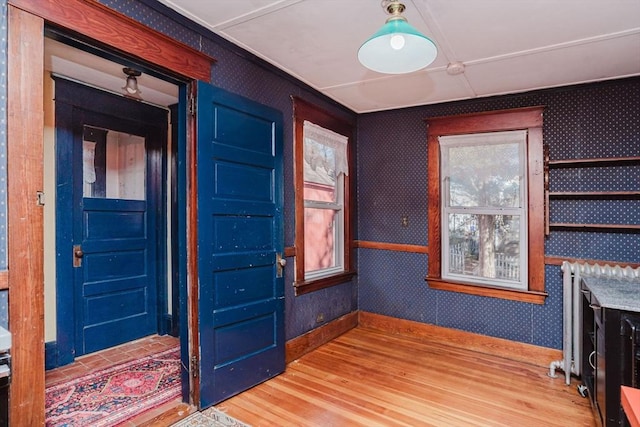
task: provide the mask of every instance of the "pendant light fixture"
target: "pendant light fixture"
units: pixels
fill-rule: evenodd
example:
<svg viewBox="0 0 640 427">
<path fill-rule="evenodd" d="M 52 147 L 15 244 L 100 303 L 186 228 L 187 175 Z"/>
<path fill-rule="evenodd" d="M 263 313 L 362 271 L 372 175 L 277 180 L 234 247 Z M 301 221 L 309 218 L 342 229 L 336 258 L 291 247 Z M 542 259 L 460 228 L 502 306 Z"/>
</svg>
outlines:
<svg viewBox="0 0 640 427">
<path fill-rule="evenodd" d="M 407 22 L 406 18 L 402 15 L 406 7 L 398 0 L 382 0 L 382 7 L 390 15 L 383 27 L 370 37 L 360 48 L 358 52 L 358 59 L 366 67 L 374 71 L 391 74 L 400 74 L 409 73 L 424 68 L 433 62 L 437 55 L 437 48 L 433 41 L 422 34 Z"/>
<path fill-rule="evenodd" d="M 141 71 L 132 68 L 126 67 L 122 71 L 127 75 L 125 87 L 122 87 L 125 96 L 136 99 L 141 99 L 141 91 L 138 87 L 137 77 L 141 76 Z"/>
</svg>

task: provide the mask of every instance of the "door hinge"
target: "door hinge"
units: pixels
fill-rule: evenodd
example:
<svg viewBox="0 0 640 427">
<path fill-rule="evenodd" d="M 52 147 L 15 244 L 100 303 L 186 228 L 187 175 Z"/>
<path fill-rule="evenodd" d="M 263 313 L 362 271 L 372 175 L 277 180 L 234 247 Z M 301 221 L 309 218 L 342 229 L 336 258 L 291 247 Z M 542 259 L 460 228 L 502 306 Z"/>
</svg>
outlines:
<svg viewBox="0 0 640 427">
<path fill-rule="evenodd" d="M 195 355 L 191 357 L 191 364 L 190 369 L 192 377 L 196 378 L 198 377 L 199 369 L 199 365 L 197 355 L 196 357 Z"/>
<path fill-rule="evenodd" d="M 38 191 L 36 192 L 37 198 L 37 205 L 40 206 L 44 206 L 45 204 L 45 195 L 43 191 Z"/>
<path fill-rule="evenodd" d="M 189 100 L 189 108 L 188 106 L 189 113 L 190 115 L 195 116 L 196 114 L 196 106 L 195 97 L 192 95 L 190 95 Z"/>
</svg>

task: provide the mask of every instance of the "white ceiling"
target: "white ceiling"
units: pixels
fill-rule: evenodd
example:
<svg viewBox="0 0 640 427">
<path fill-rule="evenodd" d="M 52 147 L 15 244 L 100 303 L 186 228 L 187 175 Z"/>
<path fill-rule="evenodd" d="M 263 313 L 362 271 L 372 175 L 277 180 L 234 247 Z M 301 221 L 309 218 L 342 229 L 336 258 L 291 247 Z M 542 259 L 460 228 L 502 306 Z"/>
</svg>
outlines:
<svg viewBox="0 0 640 427">
<path fill-rule="evenodd" d="M 480 97 L 640 75 L 640 0 L 403 0 L 406 7 L 404 15 L 413 26 L 435 41 L 439 56 L 427 69 L 404 75 L 385 75 L 368 70 L 357 61 L 357 51 L 361 44 L 383 25 L 387 16 L 378 0 L 158 0 L 176 11 L 269 62 L 351 109 L 360 113 Z M 464 74 L 452 76 L 446 72 L 447 64 L 457 61 L 466 65 Z"/>
<path fill-rule="evenodd" d="M 124 65 L 113 62 L 67 45 L 49 38 L 45 38 L 44 70 L 50 72 L 103 89 L 112 93 L 123 94 L 127 75 L 123 71 Z M 178 86 L 144 73 L 137 79 L 142 98 L 145 102 L 160 106 L 168 106 L 178 102 Z"/>
</svg>

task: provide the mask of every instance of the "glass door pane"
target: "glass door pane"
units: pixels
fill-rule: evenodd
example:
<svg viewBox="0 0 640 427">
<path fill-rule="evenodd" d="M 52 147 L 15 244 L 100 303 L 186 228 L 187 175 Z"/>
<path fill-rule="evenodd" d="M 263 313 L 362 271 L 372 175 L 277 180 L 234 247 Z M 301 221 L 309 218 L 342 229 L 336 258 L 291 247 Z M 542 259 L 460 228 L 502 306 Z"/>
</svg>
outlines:
<svg viewBox="0 0 640 427">
<path fill-rule="evenodd" d="M 136 200 L 145 200 L 146 178 L 146 161 L 145 138 L 120 132 L 85 126 L 83 138 L 83 198 L 102 198 Z"/>
</svg>

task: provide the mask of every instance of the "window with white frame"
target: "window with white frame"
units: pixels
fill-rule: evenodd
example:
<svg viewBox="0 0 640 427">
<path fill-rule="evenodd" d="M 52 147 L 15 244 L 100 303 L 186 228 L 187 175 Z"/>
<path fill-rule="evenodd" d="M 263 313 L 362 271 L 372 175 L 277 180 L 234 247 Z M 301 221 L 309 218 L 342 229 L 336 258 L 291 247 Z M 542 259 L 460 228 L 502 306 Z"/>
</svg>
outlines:
<svg viewBox="0 0 640 427">
<path fill-rule="evenodd" d="M 439 137 L 441 160 L 441 217 L 442 243 L 441 247 L 442 279 L 472 284 L 487 285 L 518 289 L 527 289 L 528 208 L 527 203 L 527 130 L 444 136 Z"/>
<path fill-rule="evenodd" d="M 295 256 L 295 279 L 293 284 L 296 296 L 348 282 L 356 275 L 351 252 L 353 245 L 352 229 L 353 180 L 353 159 L 350 153 L 354 130 L 354 123 L 336 116 L 298 97 L 292 97 L 294 114 L 294 168 L 295 200 L 295 247 L 287 249 L 290 254 Z"/>
<path fill-rule="evenodd" d="M 305 280 L 312 280 L 336 274 L 344 271 L 344 179 L 348 174 L 347 144 L 349 138 L 305 120 L 304 124 L 303 169 L 304 197 L 304 262 Z"/>
</svg>

